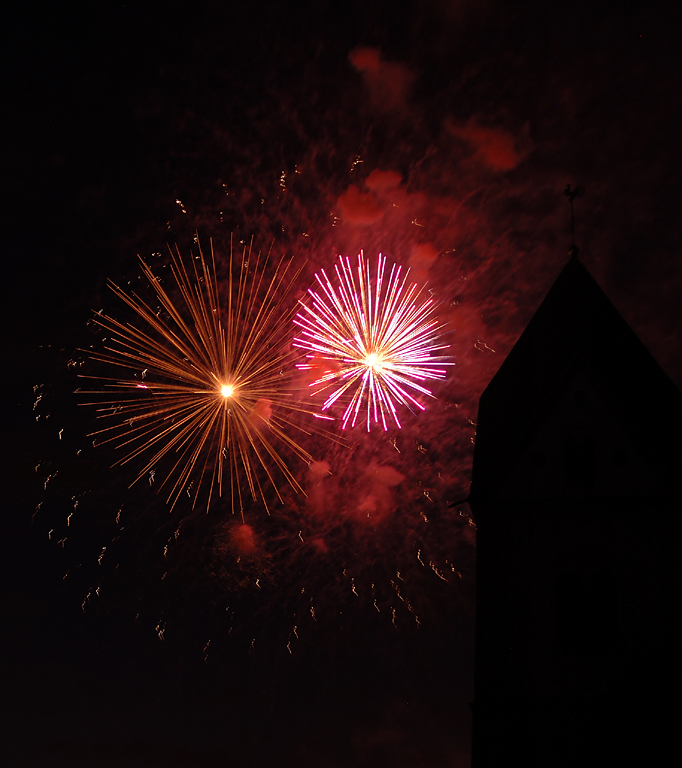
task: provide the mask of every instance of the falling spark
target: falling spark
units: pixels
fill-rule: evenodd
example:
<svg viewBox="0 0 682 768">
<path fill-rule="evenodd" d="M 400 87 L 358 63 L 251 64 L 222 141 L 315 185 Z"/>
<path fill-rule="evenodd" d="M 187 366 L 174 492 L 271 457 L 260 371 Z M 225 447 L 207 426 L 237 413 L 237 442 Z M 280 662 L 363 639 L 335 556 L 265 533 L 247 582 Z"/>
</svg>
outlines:
<svg viewBox="0 0 682 768">
<path fill-rule="evenodd" d="M 356 271 L 347 257 L 340 256 L 335 268 L 337 285 L 333 285 L 324 270 L 315 275 L 321 292 L 309 289 L 310 304 L 303 303 L 293 321 L 302 329 L 293 346 L 306 350 L 308 360 L 330 360 L 330 369 L 310 385 L 316 394 L 331 389 L 322 407 L 325 411 L 344 395 L 351 395 L 342 417 L 342 426 L 355 425 L 361 410 L 366 403 L 366 423 L 368 432 L 372 423 L 379 423 L 387 430 L 387 417 L 400 427 L 396 405 L 404 405 L 412 412 L 426 409 L 409 391 L 432 397 L 432 392 L 419 383 L 428 379 L 444 379 L 446 370 L 438 366 L 452 365 L 448 358 L 434 353 L 449 348 L 442 341 L 443 327 L 435 317 L 436 306 L 432 299 L 422 299 L 420 290 L 416 284 L 407 285 L 409 270 L 401 277 L 401 267 L 394 264 L 386 277 L 386 258 L 379 254 L 375 278 L 371 275 L 369 262 L 360 251 Z M 310 371 L 316 367 L 315 362 L 296 366 Z"/>
<path fill-rule="evenodd" d="M 155 312 L 145 299 L 110 282 L 111 291 L 133 310 L 141 326 L 121 322 L 101 312 L 93 320 L 110 335 L 103 352 L 90 353 L 91 359 L 125 370 L 125 378 L 105 378 L 104 389 L 88 392 L 103 398 L 84 405 L 96 405 L 99 417 L 116 423 L 89 435 L 98 437 L 97 444 L 112 443 L 125 454 L 114 465 L 124 465 L 144 455 L 146 461 L 130 486 L 146 476 L 152 485 L 161 462 L 171 465 L 159 487 L 169 487 L 168 501 L 173 507 L 183 491 L 192 492 L 194 507 L 201 487 L 208 484 L 207 511 L 216 488 L 220 496 L 228 480 L 233 511 L 243 512 L 244 493 L 268 506 L 263 485 L 269 483 L 282 501 L 276 482 L 282 477 L 298 492 L 304 492 L 279 451 L 282 446 L 308 464 L 313 458 L 290 435 L 291 430 L 328 434 L 301 424 L 299 417 L 313 410 L 297 402 L 288 369 L 297 353 L 289 348 L 287 334 L 293 310 L 286 310 L 283 300 L 301 270 L 292 275 L 291 260 L 284 257 L 275 265 L 272 279 L 265 278 L 270 256 L 253 255 L 251 245 L 245 245 L 241 260 L 230 255 L 225 314 L 221 307 L 213 246 L 208 259 L 200 249 L 189 270 L 178 251 L 172 255 L 171 270 L 182 301 L 176 301 L 162 288 L 160 279 L 141 258 L 141 266 L 161 309 Z M 137 371 L 144 371 L 144 385 L 138 379 Z"/>
</svg>

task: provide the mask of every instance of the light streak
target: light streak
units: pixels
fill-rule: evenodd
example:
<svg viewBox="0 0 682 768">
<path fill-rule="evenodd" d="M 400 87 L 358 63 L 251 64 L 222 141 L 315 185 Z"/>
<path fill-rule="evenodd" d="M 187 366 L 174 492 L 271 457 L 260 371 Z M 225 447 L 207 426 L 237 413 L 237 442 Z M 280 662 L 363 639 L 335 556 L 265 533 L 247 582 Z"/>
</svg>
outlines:
<svg viewBox="0 0 682 768">
<path fill-rule="evenodd" d="M 304 492 L 279 451 L 283 449 L 309 464 L 313 458 L 289 435 L 293 428 L 302 433 L 328 434 L 300 423 L 301 414 L 314 414 L 312 408 L 297 401 L 293 384 L 293 360 L 300 355 L 288 345 L 289 323 L 296 309 L 286 309 L 285 297 L 301 271 L 291 269 L 292 258 L 283 257 L 270 267 L 269 255 L 253 254 L 250 243 L 236 259 L 230 248 L 229 273 L 223 311 L 213 246 L 207 259 L 201 249 L 188 268 L 177 250 L 172 254 L 171 269 L 179 297 L 177 301 L 162 287 L 160 279 L 141 258 L 142 270 L 152 288 L 155 310 L 149 301 L 110 282 L 110 289 L 135 313 L 136 323 L 122 322 L 100 311 L 92 321 L 107 331 L 108 340 L 102 352 L 89 353 L 90 358 L 125 371 L 120 377 L 82 376 L 106 382 L 103 389 L 89 391 L 100 398 L 84 405 L 96 405 L 99 418 L 114 420 L 114 424 L 90 434 L 98 437 L 97 444 L 111 443 L 124 454 L 114 465 L 123 465 L 142 457 L 144 461 L 131 485 L 145 477 L 153 485 L 159 464 L 167 468 L 159 488 L 168 488 L 168 503 L 174 506 L 183 491 L 191 492 L 195 506 L 201 488 L 208 486 L 207 511 L 216 488 L 220 496 L 224 485 L 229 484 L 232 511 L 244 512 L 244 493 L 268 507 L 264 485 L 272 486 L 281 501 L 277 483 L 283 478 L 298 492 Z"/>
<path fill-rule="evenodd" d="M 320 290 L 309 289 L 309 303 L 300 302 L 302 308 L 293 320 L 301 330 L 293 345 L 307 351 L 307 359 L 330 361 L 329 369 L 310 385 L 314 390 L 313 394 L 330 390 L 321 410 L 329 409 L 341 398 L 349 399 L 342 417 L 342 427 L 355 426 L 361 409 L 366 405 L 366 423 L 368 432 L 373 423 L 380 423 L 387 430 L 387 418 L 400 427 L 396 405 L 405 405 L 412 413 L 425 408 L 415 395 L 434 396 L 420 381 L 445 378 L 444 366 L 452 365 L 448 357 L 436 354 L 450 346 L 442 343 L 443 327 L 435 316 L 436 306 L 432 299 L 423 299 L 417 284 L 408 284 L 409 269 L 402 277 L 402 268 L 394 264 L 386 275 L 386 258 L 379 253 L 375 277 L 371 274 L 369 262 L 360 251 L 355 270 L 347 257 L 339 256 L 335 269 L 337 281 L 335 286 L 323 269 L 315 277 Z M 301 369 L 315 370 L 315 362 L 297 365 Z"/>
</svg>

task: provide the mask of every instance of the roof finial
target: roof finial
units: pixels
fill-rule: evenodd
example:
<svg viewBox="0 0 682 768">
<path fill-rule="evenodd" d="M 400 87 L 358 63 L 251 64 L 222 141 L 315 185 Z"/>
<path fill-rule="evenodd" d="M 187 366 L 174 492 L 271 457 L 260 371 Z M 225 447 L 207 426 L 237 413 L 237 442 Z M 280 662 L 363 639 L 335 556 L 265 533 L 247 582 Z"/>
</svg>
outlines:
<svg viewBox="0 0 682 768">
<path fill-rule="evenodd" d="M 574 236 L 574 211 L 573 204 L 576 197 L 581 197 L 584 195 L 585 191 L 584 187 L 578 186 L 572 190 L 569 183 L 564 190 L 564 195 L 568 198 L 571 206 L 571 237 L 572 243 L 569 252 L 569 256 L 573 259 L 577 259 L 579 251 L 579 248 L 575 245 Z"/>
</svg>

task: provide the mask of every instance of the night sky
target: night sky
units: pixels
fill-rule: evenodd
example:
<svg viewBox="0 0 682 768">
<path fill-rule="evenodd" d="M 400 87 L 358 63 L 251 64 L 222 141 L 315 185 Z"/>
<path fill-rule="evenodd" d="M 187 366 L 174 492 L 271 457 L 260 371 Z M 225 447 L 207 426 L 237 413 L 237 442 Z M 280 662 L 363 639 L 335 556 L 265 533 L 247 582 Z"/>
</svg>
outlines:
<svg viewBox="0 0 682 768">
<path fill-rule="evenodd" d="M 682 68 L 678 3 L 394 2 L 55 4 L 48 10 L 15 10 L 3 21 L 3 282 L 4 342 L 0 662 L 3 679 L 6 766 L 287 766 L 460 768 L 469 764 L 473 674 L 475 530 L 465 500 L 469 487 L 478 399 L 565 263 L 571 243 L 571 211 L 563 188 L 583 184 L 586 194 L 575 202 L 575 238 L 583 262 L 677 386 L 682 385 L 682 270 L 680 266 Z M 254 504 L 245 509 L 245 526 L 224 502 L 205 513 L 180 504 L 172 513 L 149 482 L 129 488 L 131 469 L 110 469 L 111 451 L 92 447 L 93 412 L 79 406 L 77 373 L 88 369 L 87 349 L 103 343 L 89 319 L 97 310 L 127 318 L 105 281 L 139 284 L 138 254 L 163 271 L 170 245 L 189 255 L 196 236 L 224 259 L 231 239 L 296 257 L 304 267 L 291 299 L 304 295 L 317 269 L 331 269 L 337 254 L 382 254 L 406 267 L 438 300 L 454 365 L 421 415 L 404 414 L 402 430 L 347 430 L 345 447 L 315 437 L 305 446 L 318 462 L 311 468 L 291 462 L 308 498 L 289 492 L 270 517 Z"/>
</svg>

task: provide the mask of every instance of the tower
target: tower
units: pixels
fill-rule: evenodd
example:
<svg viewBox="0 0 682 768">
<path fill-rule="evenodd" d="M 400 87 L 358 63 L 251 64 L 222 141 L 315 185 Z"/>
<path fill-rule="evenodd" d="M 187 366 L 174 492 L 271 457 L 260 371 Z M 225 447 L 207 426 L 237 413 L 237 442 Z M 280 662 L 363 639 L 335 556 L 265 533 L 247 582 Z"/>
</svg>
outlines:
<svg viewBox="0 0 682 768">
<path fill-rule="evenodd" d="M 478 768 L 615 765 L 620 758 L 634 765 L 650 765 L 670 733 L 670 696 L 676 693 L 679 519 L 682 469 L 682 397 L 574 254 L 480 399 L 470 501 L 477 528 L 477 611 L 472 766 Z"/>
</svg>

